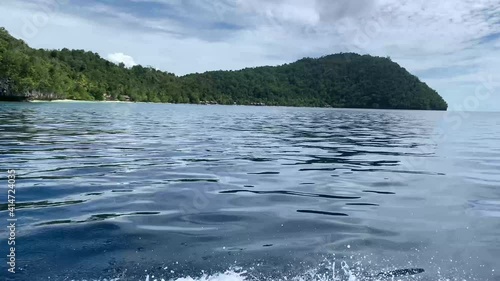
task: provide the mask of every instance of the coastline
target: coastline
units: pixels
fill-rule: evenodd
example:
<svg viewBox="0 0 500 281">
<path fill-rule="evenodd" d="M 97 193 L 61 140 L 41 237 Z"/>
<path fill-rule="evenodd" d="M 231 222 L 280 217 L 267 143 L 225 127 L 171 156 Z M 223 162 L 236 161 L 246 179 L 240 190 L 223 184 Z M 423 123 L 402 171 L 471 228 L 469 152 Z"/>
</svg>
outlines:
<svg viewBox="0 0 500 281">
<path fill-rule="evenodd" d="M 133 103 L 135 102 L 127 101 L 112 101 L 108 100 L 100 101 L 82 100 L 62 99 L 59 99 L 55 100 L 30 100 L 26 102 L 35 103 Z"/>
<path fill-rule="evenodd" d="M 214 106 L 238 106 L 261 107 L 275 107 L 298 108 L 323 109 L 350 110 L 378 110 L 382 111 L 386 110 L 393 111 L 419 111 L 442 112 L 448 112 L 448 110 L 422 109 L 414 109 L 392 108 L 367 108 L 345 107 L 326 107 L 304 106 L 298 106 L 276 105 L 263 105 L 241 104 L 213 104 L 191 103 L 178 103 L 146 102 L 124 101 L 119 101 L 105 100 L 101 101 L 91 100 L 83 100 L 61 99 L 57 99 L 55 100 L 34 100 L 24 101 L 22 102 L 35 103 L 115 103 L 130 104 L 134 103 L 147 104 L 165 104 L 172 105 L 170 104 L 179 105 L 194 105 L 205 106 L 209 105 Z"/>
</svg>

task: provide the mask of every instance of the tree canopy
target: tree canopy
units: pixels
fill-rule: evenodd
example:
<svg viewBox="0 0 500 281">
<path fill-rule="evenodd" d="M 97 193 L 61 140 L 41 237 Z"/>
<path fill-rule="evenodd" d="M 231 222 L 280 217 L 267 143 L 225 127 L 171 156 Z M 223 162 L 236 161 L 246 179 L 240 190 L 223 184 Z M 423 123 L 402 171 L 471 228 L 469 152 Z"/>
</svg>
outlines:
<svg viewBox="0 0 500 281">
<path fill-rule="evenodd" d="M 138 65 L 128 69 L 122 64 L 115 64 L 102 58 L 96 53 L 79 50 L 48 50 L 31 48 L 21 40 L 12 37 L 4 28 L 0 28 L 0 88 L 9 86 L 8 91 L 0 89 L 0 98 L 8 92 L 12 95 L 28 96 L 33 92 L 50 94 L 51 97 L 81 100 L 122 100 L 179 103 L 258 104 L 273 105 L 363 108 L 447 110 L 447 104 L 438 93 L 390 59 L 352 53 L 345 53 L 330 55 L 319 58 L 305 58 L 293 63 L 273 67 L 269 66 L 243 69 L 238 71 L 212 71 L 204 73 L 179 76 L 152 68 Z"/>
</svg>

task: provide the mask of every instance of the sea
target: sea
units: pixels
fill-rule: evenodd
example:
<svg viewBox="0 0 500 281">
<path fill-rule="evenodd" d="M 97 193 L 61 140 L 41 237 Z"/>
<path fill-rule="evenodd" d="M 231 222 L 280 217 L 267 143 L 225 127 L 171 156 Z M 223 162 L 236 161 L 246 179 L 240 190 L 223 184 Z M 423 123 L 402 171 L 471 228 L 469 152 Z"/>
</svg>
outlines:
<svg viewBox="0 0 500 281">
<path fill-rule="evenodd" d="M 301 280 L 361 281 L 366 280 L 500 280 L 500 113 L 384 110 L 132 103 L 62 102 L 0 103 L 0 280 L 108 280 L 186 281 Z M 12 265 L 12 247 L 15 255 Z"/>
</svg>

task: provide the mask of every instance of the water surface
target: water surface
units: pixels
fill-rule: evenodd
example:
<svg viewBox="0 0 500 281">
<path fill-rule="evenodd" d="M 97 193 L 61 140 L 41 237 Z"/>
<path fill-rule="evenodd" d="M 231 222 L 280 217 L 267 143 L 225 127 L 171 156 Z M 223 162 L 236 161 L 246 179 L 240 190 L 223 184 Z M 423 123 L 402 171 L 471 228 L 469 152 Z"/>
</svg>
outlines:
<svg viewBox="0 0 500 281">
<path fill-rule="evenodd" d="M 0 103 L 0 151 L 3 187 L 6 183 L 6 169 L 16 169 L 18 176 L 18 274 L 8 276 L 3 262 L 0 274 L 18 280 L 85 280 L 115 278 L 122 280 L 171 279 L 205 276 L 214 280 L 282 280 L 295 277 L 307 280 L 333 279 L 333 266 L 338 278 L 347 269 L 360 280 L 374 280 L 371 276 L 383 271 L 421 267 L 425 272 L 403 280 L 500 280 L 500 113 L 472 113 L 465 115 L 438 112 L 317 109 L 265 107 L 92 103 Z M 4 224 L 7 217 L 5 196 L 1 195 L 0 218 Z M 6 230 L 1 227 L 0 250 L 7 254 Z"/>
</svg>

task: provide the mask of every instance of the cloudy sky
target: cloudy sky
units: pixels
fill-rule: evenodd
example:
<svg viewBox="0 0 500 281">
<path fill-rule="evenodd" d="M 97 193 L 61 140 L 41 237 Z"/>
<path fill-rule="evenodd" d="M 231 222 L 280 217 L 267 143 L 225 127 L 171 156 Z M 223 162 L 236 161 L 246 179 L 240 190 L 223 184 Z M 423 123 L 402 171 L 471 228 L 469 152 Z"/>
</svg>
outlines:
<svg viewBox="0 0 500 281">
<path fill-rule="evenodd" d="M 120 0 L 1 0 L 0 5 L 0 26 L 4 26 L 15 36 L 38 48 L 73 48 L 91 50 L 112 61 L 125 63 L 130 66 L 136 64 L 147 65 L 181 75 L 189 73 L 223 69 L 238 69 L 251 66 L 278 65 L 305 57 L 315 57 L 340 52 L 353 52 L 390 57 L 435 89 L 447 100 L 452 110 L 500 110 L 500 0 Z"/>
</svg>

